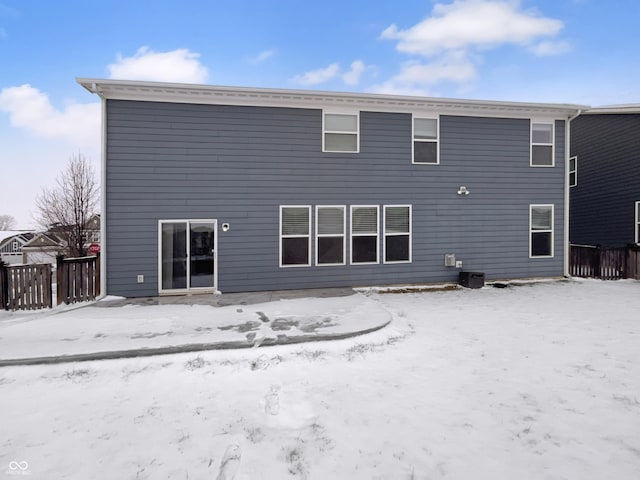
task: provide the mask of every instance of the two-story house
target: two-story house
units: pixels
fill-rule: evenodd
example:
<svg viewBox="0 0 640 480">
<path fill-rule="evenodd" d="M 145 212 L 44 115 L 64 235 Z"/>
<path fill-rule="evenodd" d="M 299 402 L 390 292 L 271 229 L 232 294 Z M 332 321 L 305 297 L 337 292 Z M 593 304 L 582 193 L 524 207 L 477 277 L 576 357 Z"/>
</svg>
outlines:
<svg viewBox="0 0 640 480">
<path fill-rule="evenodd" d="M 487 279 L 561 276 L 567 272 L 568 120 L 584 107 L 573 105 L 462 100 L 386 95 L 186 85 L 133 81 L 78 79 L 80 84 L 103 99 L 103 226 L 102 251 L 107 293 L 115 295 L 138 296 L 220 290 L 226 292 L 456 281 L 460 269 L 484 272 Z"/>
</svg>

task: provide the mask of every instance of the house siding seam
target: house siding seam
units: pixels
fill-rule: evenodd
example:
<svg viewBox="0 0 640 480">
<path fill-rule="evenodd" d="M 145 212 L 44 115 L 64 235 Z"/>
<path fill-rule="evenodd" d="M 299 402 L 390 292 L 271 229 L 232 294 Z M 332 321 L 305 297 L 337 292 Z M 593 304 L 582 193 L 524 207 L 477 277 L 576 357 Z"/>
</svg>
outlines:
<svg viewBox="0 0 640 480">
<path fill-rule="evenodd" d="M 611 246 L 622 246 L 635 241 L 634 221 L 635 202 L 640 200 L 640 114 L 587 114 L 578 117 L 571 122 L 571 156 L 577 156 L 577 186 L 570 188 L 570 242 L 577 244 Z"/>
<path fill-rule="evenodd" d="M 207 105 L 107 100 L 106 191 L 107 278 L 108 294 L 130 296 L 156 295 L 158 270 L 158 220 L 208 218 L 231 224 L 228 232 L 218 231 L 218 283 L 221 292 L 448 281 L 457 280 L 458 269 L 444 267 L 444 254 L 454 252 L 466 270 L 485 272 L 487 278 L 515 278 L 563 275 L 564 121 L 555 121 L 555 168 L 541 169 L 529 167 L 529 119 L 440 116 L 440 165 L 416 165 L 411 163 L 412 143 L 411 113 L 360 112 L 360 153 L 322 153 L 322 109 Z M 279 268 L 279 205 L 311 205 L 314 225 L 316 205 L 356 205 L 385 205 L 409 203 L 412 207 L 412 263 L 379 264 L 332 266 L 316 266 L 312 250 L 311 267 Z M 554 258 L 529 259 L 529 204 L 555 204 Z M 463 197 L 456 194 L 459 186 L 466 185 L 472 194 Z M 346 234 L 346 259 L 350 258 L 351 235 Z M 135 283 L 138 274 L 145 275 L 145 283 Z M 350 221 L 347 217 L 346 233 L 350 231 Z"/>
</svg>

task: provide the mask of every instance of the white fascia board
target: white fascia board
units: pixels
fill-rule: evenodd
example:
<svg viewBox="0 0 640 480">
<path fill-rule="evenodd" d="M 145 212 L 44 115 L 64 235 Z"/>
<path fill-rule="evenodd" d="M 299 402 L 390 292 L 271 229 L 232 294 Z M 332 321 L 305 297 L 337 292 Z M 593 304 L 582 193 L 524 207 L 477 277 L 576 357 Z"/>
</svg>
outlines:
<svg viewBox="0 0 640 480">
<path fill-rule="evenodd" d="M 503 117 L 508 118 L 531 118 L 532 116 L 558 119 L 568 118 L 587 106 L 564 104 L 450 99 L 410 96 L 336 92 L 217 86 L 83 78 L 76 78 L 77 82 L 92 93 L 96 93 L 104 99 L 182 103 L 301 108 L 326 109 L 344 109 L 364 111 L 407 113 L 435 112 L 446 115 Z"/>
<path fill-rule="evenodd" d="M 622 105 L 617 105 L 600 107 L 596 107 L 588 109 L 582 113 L 583 115 L 598 114 L 640 114 L 640 104 L 626 104 Z"/>
</svg>

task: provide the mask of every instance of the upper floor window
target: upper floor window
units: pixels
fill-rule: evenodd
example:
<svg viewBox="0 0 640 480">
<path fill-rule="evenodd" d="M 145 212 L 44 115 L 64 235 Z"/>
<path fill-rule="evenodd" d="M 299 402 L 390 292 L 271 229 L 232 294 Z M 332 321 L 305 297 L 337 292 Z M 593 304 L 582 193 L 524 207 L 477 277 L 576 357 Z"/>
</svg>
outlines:
<svg viewBox="0 0 640 480">
<path fill-rule="evenodd" d="M 530 257 L 553 257 L 553 251 L 554 233 L 553 224 L 554 222 L 553 205 L 530 205 Z"/>
<path fill-rule="evenodd" d="M 421 118 L 413 117 L 413 163 L 428 164 L 439 164 L 438 131 L 438 119 L 432 118 Z"/>
<path fill-rule="evenodd" d="M 569 159 L 569 187 L 573 187 L 577 185 L 577 157 L 574 156 Z"/>
<path fill-rule="evenodd" d="M 535 123 L 531 122 L 531 154 L 530 165 L 533 166 L 550 167 L 554 166 L 554 127 L 553 123 Z"/>
<path fill-rule="evenodd" d="M 323 152 L 338 152 L 355 153 L 359 152 L 359 114 L 353 114 L 323 113 Z"/>
</svg>

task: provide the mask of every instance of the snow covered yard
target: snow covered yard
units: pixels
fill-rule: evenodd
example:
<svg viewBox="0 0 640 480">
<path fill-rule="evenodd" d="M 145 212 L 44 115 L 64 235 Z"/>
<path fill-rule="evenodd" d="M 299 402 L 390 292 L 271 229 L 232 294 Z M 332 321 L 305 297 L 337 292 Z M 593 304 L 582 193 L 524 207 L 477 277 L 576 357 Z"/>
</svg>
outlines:
<svg viewBox="0 0 640 480">
<path fill-rule="evenodd" d="M 393 314 L 393 325 L 372 334 L 348 340 L 237 351 L 219 351 L 136 359 L 0 369 L 0 476 L 28 475 L 32 478 L 109 479 L 233 479 L 370 479 L 635 479 L 640 477 L 640 282 L 579 281 L 476 290 L 370 295 Z"/>
</svg>

